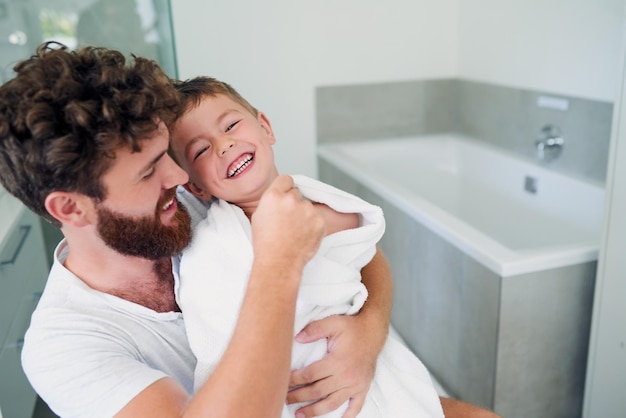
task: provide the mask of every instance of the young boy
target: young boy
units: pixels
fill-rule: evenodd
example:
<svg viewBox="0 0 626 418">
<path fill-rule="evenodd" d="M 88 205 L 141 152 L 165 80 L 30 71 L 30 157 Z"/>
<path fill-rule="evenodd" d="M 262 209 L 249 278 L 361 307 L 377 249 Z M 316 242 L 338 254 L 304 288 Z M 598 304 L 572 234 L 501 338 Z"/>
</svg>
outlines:
<svg viewBox="0 0 626 418">
<path fill-rule="evenodd" d="M 181 260 L 180 269 L 181 281 L 178 300 L 185 315 L 185 322 L 191 347 L 198 360 L 195 372 L 195 384 L 199 386 L 208 378 L 230 339 L 246 289 L 246 279 L 253 257 L 250 244 L 251 234 L 249 222 L 263 193 L 278 174 L 274 161 L 272 146 L 276 141 L 268 118 L 252 106 L 229 85 L 211 78 L 200 77 L 176 84 L 185 104 L 180 116 L 172 128 L 171 153 L 191 177 L 186 189 L 202 200 L 214 199 L 208 210 L 208 216 L 196 226 L 193 240 Z M 293 176 L 294 182 L 304 197 L 314 202 L 326 221 L 326 235 L 317 254 L 306 266 L 299 293 L 295 326 L 295 335 L 310 322 L 335 314 L 353 314 L 358 312 L 367 297 L 367 292 L 360 280 L 360 269 L 370 261 L 376 250 L 376 244 L 384 232 L 384 219 L 381 209 L 327 184 L 302 176 Z M 420 361 L 398 341 L 389 338 L 378 360 L 376 374 L 360 416 L 367 417 L 428 417 L 443 416 L 440 403 L 427 371 Z M 326 341 L 319 341 L 309 344 L 293 343 L 292 368 L 299 369 L 323 357 L 327 351 Z M 285 406 L 282 417 L 293 417 L 300 404 Z M 347 408 L 347 403 L 327 416 L 340 417 Z M 224 282 L 225 273 L 231 278 Z"/>
</svg>

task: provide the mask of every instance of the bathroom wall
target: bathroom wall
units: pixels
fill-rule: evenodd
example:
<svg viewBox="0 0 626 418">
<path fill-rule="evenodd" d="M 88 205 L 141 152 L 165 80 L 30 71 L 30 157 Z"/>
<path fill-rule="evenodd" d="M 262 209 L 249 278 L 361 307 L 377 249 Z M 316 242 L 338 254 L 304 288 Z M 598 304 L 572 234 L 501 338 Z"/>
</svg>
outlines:
<svg viewBox="0 0 626 418">
<path fill-rule="evenodd" d="M 626 410 L 626 397 L 624 397 L 626 382 L 626 308 L 623 297 L 626 293 L 626 282 L 624 275 L 626 268 L 626 260 L 623 249 L 626 248 L 626 128 L 626 72 L 622 72 L 619 98 L 615 106 L 607 182 L 606 214 L 603 232 L 603 241 L 599 255 L 594 302 L 587 374 L 585 388 L 584 417 L 621 418 Z"/>
<path fill-rule="evenodd" d="M 459 78 L 526 90 L 541 91 L 611 102 L 617 89 L 618 67 L 624 30 L 620 18 L 624 6 L 621 0 L 574 1 L 548 0 L 542 2 L 482 0 L 446 0 L 435 2 L 423 0 L 339 0 L 331 2 L 295 2 L 284 0 L 211 2 L 189 0 L 172 4 L 178 62 L 181 78 L 202 74 L 213 75 L 231 83 L 270 117 L 279 140 L 275 148 L 280 171 L 316 175 L 315 150 L 316 139 L 315 92 L 316 87 L 405 82 L 409 80 L 423 80 Z"/>
<path fill-rule="evenodd" d="M 185 78 L 201 74 L 212 75 L 230 83 L 270 118 L 278 141 L 274 148 L 279 171 L 316 176 L 315 148 L 316 144 L 314 95 L 316 86 L 325 85 L 454 76 L 457 70 L 458 44 L 458 0 L 391 0 L 383 2 L 370 0 L 340 0 L 328 2 L 295 2 L 287 0 L 208 2 L 199 0 L 172 3 L 180 77 Z"/>
<path fill-rule="evenodd" d="M 605 101 L 614 101 L 617 93 L 619 64 L 623 51 L 624 31 L 623 24 L 624 0 L 557 0 L 539 1 L 517 0 L 464 0 L 459 2 L 459 62 L 458 73 L 460 78 L 531 90 L 543 91 Z"/>
<path fill-rule="evenodd" d="M 561 95 L 556 96 L 550 92 L 529 90 L 460 79 L 439 79 L 355 85 L 320 87 L 316 89 L 316 109 L 319 143 L 327 142 L 418 135 L 451 131 L 463 133 L 504 149 L 558 171 L 601 183 L 605 180 L 608 157 L 613 106 L 611 102 Z M 559 127 L 565 142 L 561 155 L 552 161 L 539 161 L 535 142 L 540 136 L 541 127 L 547 124 L 553 124 Z M 538 101 L 543 98 L 558 99 L 567 101 L 567 111 L 539 106 Z"/>
</svg>

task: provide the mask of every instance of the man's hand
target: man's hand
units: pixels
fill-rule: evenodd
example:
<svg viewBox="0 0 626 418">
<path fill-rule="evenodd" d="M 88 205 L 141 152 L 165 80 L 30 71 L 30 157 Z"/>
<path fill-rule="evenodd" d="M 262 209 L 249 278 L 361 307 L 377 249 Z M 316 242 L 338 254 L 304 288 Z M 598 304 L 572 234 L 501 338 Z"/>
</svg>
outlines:
<svg viewBox="0 0 626 418">
<path fill-rule="evenodd" d="M 302 417 L 314 417 L 333 411 L 346 401 L 350 400 L 349 407 L 343 418 L 354 418 L 360 412 L 375 372 L 376 362 L 379 351 L 375 345 L 362 344 L 363 336 L 368 335 L 365 322 L 360 320 L 358 316 L 334 316 L 309 324 L 295 339 L 301 343 L 309 343 L 324 338 L 328 338 L 328 353 L 323 359 L 299 370 L 292 371 L 290 382 L 290 386 L 307 385 L 288 392 L 287 403 L 302 402 L 325 398 L 298 410 Z"/>
<path fill-rule="evenodd" d="M 293 179 L 286 175 L 281 175 L 275 179 L 263 195 L 255 212 L 251 219 L 252 229 L 252 237 L 255 259 L 262 261 L 266 259 L 278 264 L 278 269 L 282 266 L 290 269 L 297 268 L 301 269 L 314 255 L 324 234 L 324 222 L 322 217 L 310 202 L 303 198 L 298 189 L 294 187 Z"/>
</svg>

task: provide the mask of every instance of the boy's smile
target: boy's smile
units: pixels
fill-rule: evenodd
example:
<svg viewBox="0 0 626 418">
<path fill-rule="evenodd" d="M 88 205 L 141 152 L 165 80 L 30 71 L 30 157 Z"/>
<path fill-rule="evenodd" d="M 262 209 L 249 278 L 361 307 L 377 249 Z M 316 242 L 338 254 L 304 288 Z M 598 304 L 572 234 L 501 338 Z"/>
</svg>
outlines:
<svg viewBox="0 0 626 418">
<path fill-rule="evenodd" d="M 250 153 L 246 153 L 240 158 L 236 160 L 230 166 L 227 173 L 227 178 L 232 178 L 240 174 L 246 170 L 253 163 L 254 155 Z"/>
</svg>

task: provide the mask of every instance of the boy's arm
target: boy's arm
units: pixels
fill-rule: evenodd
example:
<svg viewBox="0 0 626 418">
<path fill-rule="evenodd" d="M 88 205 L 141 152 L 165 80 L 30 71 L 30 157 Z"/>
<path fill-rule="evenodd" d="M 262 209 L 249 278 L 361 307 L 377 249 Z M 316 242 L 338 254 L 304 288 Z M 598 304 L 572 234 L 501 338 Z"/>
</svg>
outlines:
<svg viewBox="0 0 626 418">
<path fill-rule="evenodd" d="M 373 337 L 378 339 L 379 346 L 377 356 L 381 351 L 386 339 L 389 329 L 391 312 L 393 300 L 393 284 L 392 273 L 387 258 L 378 246 L 374 258 L 361 271 L 363 283 L 368 290 L 368 299 L 357 316 L 363 320 L 368 321 L 373 330 L 379 333 Z"/>
<path fill-rule="evenodd" d="M 308 385 L 289 392 L 287 399 L 288 403 L 311 401 L 329 395 L 324 399 L 299 409 L 309 418 L 331 412 L 350 398 L 350 406 L 344 417 L 355 417 L 362 407 L 374 375 L 377 358 L 385 342 L 388 332 L 393 293 L 393 286 L 391 270 L 384 254 L 378 247 L 375 256 L 362 270 L 362 281 L 368 290 L 369 296 L 358 315 L 350 316 L 334 316 L 310 323 L 296 339 L 302 343 L 310 342 L 327 337 L 329 353 L 321 360 L 301 369 L 292 372 L 290 386 Z"/>
<path fill-rule="evenodd" d="M 302 199 L 289 177 L 281 175 L 265 194 L 252 218 L 254 261 L 246 294 L 233 337 L 222 359 L 209 379 L 191 399 L 173 379 L 160 379 L 138 395 L 119 413 L 118 417 L 148 416 L 153 417 L 224 417 L 243 416 L 276 417 L 280 416 L 288 386 L 296 299 L 304 265 L 314 254 L 323 234 L 324 226 L 322 218 L 309 202 Z"/>
</svg>

